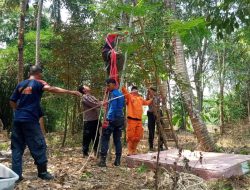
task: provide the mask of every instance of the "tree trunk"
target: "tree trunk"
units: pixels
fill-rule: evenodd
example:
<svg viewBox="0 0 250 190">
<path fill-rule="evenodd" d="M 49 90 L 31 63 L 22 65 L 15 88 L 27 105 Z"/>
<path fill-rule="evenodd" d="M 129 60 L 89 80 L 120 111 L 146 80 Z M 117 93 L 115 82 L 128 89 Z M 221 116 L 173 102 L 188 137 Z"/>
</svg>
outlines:
<svg viewBox="0 0 250 190">
<path fill-rule="evenodd" d="M 194 131 L 199 143 L 202 150 L 207 151 L 214 151 L 215 149 L 215 145 L 212 139 L 209 135 L 208 131 L 205 124 L 202 120 L 199 112 L 195 109 L 194 102 L 194 98 L 191 85 L 188 74 L 187 67 L 186 67 L 184 54 L 183 45 L 179 37 L 175 36 L 173 40 L 173 44 L 175 53 L 175 63 L 174 68 L 173 68 L 176 75 L 177 83 L 179 86 L 183 96 L 188 112 Z"/>
<path fill-rule="evenodd" d="M 173 68 L 176 75 L 177 83 L 178 84 L 183 96 L 188 112 L 192 125 L 194 129 L 195 136 L 196 136 L 201 149 L 205 151 L 214 151 L 215 149 L 215 145 L 212 139 L 209 134 L 205 124 L 202 120 L 200 114 L 195 108 L 193 99 L 194 97 L 192 90 L 191 84 L 189 78 L 184 55 L 183 45 L 179 36 L 176 35 L 172 40 L 174 49 L 175 57 L 175 63 L 174 68 Z M 166 8 L 170 8 L 171 10 L 175 12 L 175 1 L 171 2 L 170 0 L 165 0 L 165 2 Z"/>
<path fill-rule="evenodd" d="M 78 99 L 75 98 L 74 100 L 74 104 L 72 112 L 72 116 L 71 129 L 71 133 L 73 136 L 76 132 L 77 121 L 76 117 L 77 111 L 77 104 L 79 103 Z"/>
<path fill-rule="evenodd" d="M 64 133 L 62 144 L 62 147 L 66 146 L 65 145 L 66 140 L 67 136 L 68 126 L 69 121 L 68 123 L 69 117 L 69 99 L 67 99 L 66 109 L 65 118 Z M 69 90 L 69 81 L 70 83 L 69 74 L 69 67 L 70 69 L 69 65 L 69 61 L 68 60 L 67 69 L 67 76 L 68 74 L 67 79 L 67 90 Z"/>
<path fill-rule="evenodd" d="M 43 4 L 43 0 L 39 0 L 38 7 L 37 21 L 36 36 L 36 65 L 40 66 L 40 32 L 41 22 L 42 12 Z"/>
<path fill-rule="evenodd" d="M 172 120 L 173 114 L 172 103 L 171 94 L 170 81 L 170 77 L 167 81 L 167 90 L 168 96 L 169 110 L 171 120 Z"/>
<path fill-rule="evenodd" d="M 54 29 L 57 30 L 61 24 L 61 10 L 60 12 L 61 6 L 61 0 L 53 0 L 52 3 L 52 8 L 51 6 L 52 11 L 51 13 L 51 17 L 54 22 Z"/>
<path fill-rule="evenodd" d="M 67 136 L 67 130 L 68 124 L 69 110 L 68 112 L 69 108 L 69 100 L 67 100 L 66 110 L 65 117 L 64 130 L 64 134 L 62 143 L 62 147 L 66 146 L 65 145 L 66 140 Z"/>
<path fill-rule="evenodd" d="M 249 99 L 250 97 L 249 97 L 247 102 L 248 108 L 248 120 L 250 124 L 250 103 Z"/>
<path fill-rule="evenodd" d="M 186 111 L 185 107 L 184 100 L 183 96 L 181 94 L 181 101 L 182 115 L 182 119 L 181 128 L 179 129 L 183 129 L 185 132 L 187 129 L 187 122 Z"/>
<path fill-rule="evenodd" d="M 207 39 L 205 39 L 203 40 L 201 40 L 201 46 L 204 47 L 199 49 L 197 57 L 196 56 L 195 61 L 193 64 L 194 80 L 197 94 L 198 104 L 198 108 L 199 112 L 202 112 L 203 108 L 203 99 L 204 87 L 203 76 L 205 71 L 204 66 L 205 68 L 205 57 L 207 49 L 207 44 L 208 46 Z M 202 42 L 204 41 L 204 43 Z"/>
<path fill-rule="evenodd" d="M 220 105 L 219 103 L 220 117 L 220 133 L 221 135 L 224 134 L 224 126 L 225 122 L 224 115 L 224 85 L 225 81 L 224 83 L 225 77 L 225 47 L 223 50 L 223 54 L 221 59 L 220 60 L 220 56 L 218 51 L 218 56 L 219 72 L 219 84 L 220 88 L 219 97 L 219 101 Z"/>
<path fill-rule="evenodd" d="M 26 11 L 28 0 L 22 0 L 20 3 L 20 17 L 19 21 L 18 38 L 18 82 L 21 82 L 23 80 L 24 64 L 23 52 L 24 50 L 24 37 L 25 23 L 25 19 Z"/>
</svg>

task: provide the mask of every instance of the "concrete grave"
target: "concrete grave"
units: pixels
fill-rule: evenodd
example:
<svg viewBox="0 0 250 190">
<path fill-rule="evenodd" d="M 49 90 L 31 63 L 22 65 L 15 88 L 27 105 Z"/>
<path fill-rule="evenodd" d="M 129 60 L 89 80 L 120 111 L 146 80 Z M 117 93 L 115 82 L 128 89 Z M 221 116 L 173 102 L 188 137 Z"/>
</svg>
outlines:
<svg viewBox="0 0 250 190">
<path fill-rule="evenodd" d="M 192 152 L 188 150 L 184 150 L 181 152 L 181 156 L 179 156 L 179 151 L 176 149 L 171 149 L 160 152 L 160 157 L 159 161 L 160 167 L 163 167 L 167 169 L 172 169 L 176 168 L 177 171 L 189 171 L 194 174 L 207 180 L 213 179 L 224 178 L 229 178 L 233 176 L 240 176 L 245 174 L 250 171 L 250 155 L 229 154 L 223 153 L 206 152 L 196 151 Z M 137 167 L 143 164 L 151 168 L 155 168 L 157 160 L 157 152 L 152 153 L 143 154 L 128 156 L 126 159 L 128 167 Z"/>
</svg>

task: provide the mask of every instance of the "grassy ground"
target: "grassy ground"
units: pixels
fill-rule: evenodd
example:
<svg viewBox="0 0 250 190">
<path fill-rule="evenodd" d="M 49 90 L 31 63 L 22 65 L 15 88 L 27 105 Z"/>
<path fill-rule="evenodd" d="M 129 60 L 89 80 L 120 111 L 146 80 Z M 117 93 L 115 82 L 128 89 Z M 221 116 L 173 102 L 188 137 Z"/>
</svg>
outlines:
<svg viewBox="0 0 250 190">
<path fill-rule="evenodd" d="M 30 190 L 35 189 L 113 189 L 127 190 L 132 189 L 154 189 L 154 172 L 143 166 L 136 168 L 128 168 L 126 165 L 125 158 L 127 151 L 125 147 L 121 167 L 114 167 L 111 160 L 108 161 L 108 168 L 100 168 L 96 166 L 97 162 L 94 156 L 91 156 L 85 168 L 82 168 L 87 159 L 82 157 L 81 148 L 81 135 L 79 134 L 68 138 L 66 147 L 61 148 L 62 134 L 56 133 L 46 135 L 48 145 L 49 169 L 55 176 L 55 180 L 49 182 L 38 179 L 35 166 L 28 150 L 26 150 L 23 161 L 24 161 L 24 180 L 17 185 L 15 189 L 26 189 Z M 218 134 L 213 134 L 214 138 L 219 146 L 218 151 L 230 153 L 246 154 L 250 154 L 250 124 L 243 122 L 237 125 L 227 125 L 226 134 L 222 136 Z M 210 182 L 206 182 L 209 190 L 250 190 L 250 175 L 246 175 L 238 178 L 224 179 Z M 194 149 L 196 146 L 196 141 L 192 134 L 185 132 L 178 132 L 179 143 L 186 149 Z M 2 151 L 8 151 L 10 146 L 10 142 L 6 135 L 1 134 L 0 149 Z M 139 153 L 144 153 L 148 151 L 146 133 L 145 136 L 139 147 Z M 10 167 L 11 160 L 8 156 L 1 160 L 0 162 Z M 112 154 L 112 160 L 114 160 L 114 154 Z"/>
</svg>

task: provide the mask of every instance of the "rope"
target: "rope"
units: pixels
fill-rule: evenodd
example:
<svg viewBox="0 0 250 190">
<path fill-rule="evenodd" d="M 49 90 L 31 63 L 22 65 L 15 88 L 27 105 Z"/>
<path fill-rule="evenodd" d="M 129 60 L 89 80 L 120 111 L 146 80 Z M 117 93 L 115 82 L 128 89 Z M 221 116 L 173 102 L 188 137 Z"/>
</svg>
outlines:
<svg viewBox="0 0 250 190">
<path fill-rule="evenodd" d="M 107 37 L 106 40 L 106 41 L 109 46 L 111 49 L 111 54 L 110 73 L 110 78 L 112 78 L 116 80 L 117 87 L 119 86 L 118 81 L 119 73 L 118 75 L 117 64 L 117 53 L 110 43 Z M 101 104 L 101 108 L 99 113 L 98 126 L 98 130 L 96 130 L 96 133 L 94 143 L 95 143 L 99 129 L 100 119 L 101 114 L 101 110 L 103 107 L 103 105 L 109 103 L 109 102 L 122 97 L 130 93 L 128 93 L 117 97 L 110 99 L 104 103 Z M 82 167 L 79 171 L 81 172 L 84 169 L 88 162 L 91 154 L 93 153 L 94 146 L 92 146 L 91 152 Z M 125 58 L 122 73 L 123 73 L 126 68 L 127 56 L 127 50 L 125 53 Z M 100 106 L 96 106 L 92 108 L 91 108 L 80 113 L 77 115 L 83 114 L 94 109 L 98 108 Z M 124 78 L 122 74 L 121 79 L 120 88 L 122 87 Z M 129 23 L 129 27 L 131 27 L 132 23 L 132 13 L 130 19 Z M 105 100 L 108 93 L 104 92 L 103 100 Z M 100 140 L 99 141 L 97 150 L 99 150 Z M 103 127 L 102 126 L 100 137 L 101 137 Z M 104 117 L 104 121 L 103 124 L 106 120 L 106 116 Z M 116 38 L 118 44 L 118 37 L 117 39 Z M 127 42 L 129 38 L 128 36 L 127 40 Z M 106 111 L 105 113 L 104 115 L 106 115 Z"/>
<path fill-rule="evenodd" d="M 101 110 L 103 107 L 103 105 L 111 101 L 122 97 L 128 95 L 126 94 L 130 94 L 132 92 L 128 93 L 127 93 L 117 97 L 113 98 L 102 104 L 101 104 L 101 108 L 99 113 L 99 117 L 97 127 L 98 125 L 98 130 L 96 130 L 96 132 L 94 141 L 93 145 L 95 143 L 99 129 L 100 120 L 101 114 Z M 75 171 L 75 172 L 79 171 L 80 172 L 85 168 L 90 158 L 90 156 L 93 152 L 94 148 L 94 146 L 92 146 L 90 153 L 83 165 L 80 169 L 80 170 Z M 100 107 L 100 106 L 96 106 L 94 107 L 84 111 L 77 115 L 79 115 L 85 113 L 92 110 Z M 105 91 L 103 98 L 104 101 L 106 98 L 107 93 Z M 97 151 L 99 148 L 100 141 L 99 140 Z M 102 132 L 102 127 L 101 130 Z M 101 133 L 100 136 L 101 138 Z"/>
<path fill-rule="evenodd" d="M 129 92 L 120 96 L 118 96 L 107 101 L 101 104 L 101 108 L 103 108 L 103 104 L 104 105 L 114 100 L 118 99 L 127 95 L 133 92 Z M 78 113 L 78 115 L 76 116 L 83 114 L 92 110 L 100 107 L 100 105 L 93 107 L 82 112 Z"/>
<path fill-rule="evenodd" d="M 101 110 L 103 106 L 103 105 L 102 103 L 101 108 L 99 112 L 99 114 L 97 128 L 96 132 L 95 137 L 92 148 L 91 149 L 90 153 L 87 159 L 83 165 L 80 169 L 79 172 L 80 172 L 84 169 L 88 162 L 90 158 L 90 156 L 93 152 L 94 148 L 94 144 L 96 141 L 98 132 L 99 132 L 100 119 L 101 115 Z M 103 100 L 106 98 L 107 93 L 105 91 L 104 93 Z M 98 146 L 99 148 L 100 141 L 98 142 Z M 90 111 L 91 109 L 87 110 L 85 111 Z M 98 148 L 97 149 L 98 151 Z"/>
</svg>

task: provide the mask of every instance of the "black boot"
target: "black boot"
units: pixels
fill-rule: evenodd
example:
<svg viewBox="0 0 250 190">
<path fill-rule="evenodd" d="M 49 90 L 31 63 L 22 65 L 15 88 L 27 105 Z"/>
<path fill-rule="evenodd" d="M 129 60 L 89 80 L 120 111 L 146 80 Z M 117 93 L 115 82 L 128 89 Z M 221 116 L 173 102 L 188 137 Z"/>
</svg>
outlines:
<svg viewBox="0 0 250 190">
<path fill-rule="evenodd" d="M 88 152 L 83 152 L 83 158 L 85 158 L 89 156 Z"/>
<path fill-rule="evenodd" d="M 24 178 L 21 176 L 19 176 L 19 179 L 15 182 L 17 183 L 21 182 Z"/>
<path fill-rule="evenodd" d="M 153 145 L 150 145 L 149 147 L 149 151 L 152 152 L 154 151 Z"/>
<path fill-rule="evenodd" d="M 116 156 L 114 163 L 115 166 L 120 166 L 120 164 L 121 156 Z"/>
<path fill-rule="evenodd" d="M 38 173 L 38 177 L 44 180 L 51 180 L 55 178 L 47 171 L 47 164 L 43 164 L 45 165 L 37 165 Z"/>
<path fill-rule="evenodd" d="M 101 156 L 100 158 L 100 162 L 98 164 L 99 167 L 107 167 L 106 164 L 106 156 Z"/>
</svg>

